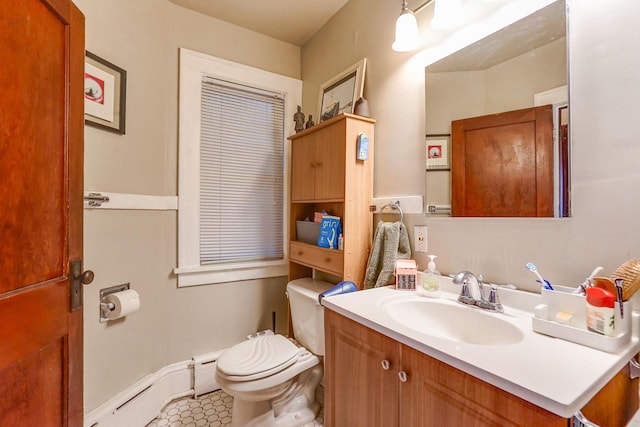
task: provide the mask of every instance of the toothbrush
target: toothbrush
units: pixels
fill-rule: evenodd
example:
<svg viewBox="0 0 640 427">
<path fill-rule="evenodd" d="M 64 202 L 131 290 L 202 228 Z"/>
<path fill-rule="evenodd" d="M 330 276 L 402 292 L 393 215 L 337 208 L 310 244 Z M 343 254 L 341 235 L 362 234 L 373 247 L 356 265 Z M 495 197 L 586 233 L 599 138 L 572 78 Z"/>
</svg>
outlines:
<svg viewBox="0 0 640 427">
<path fill-rule="evenodd" d="M 526 268 L 535 274 L 539 279 L 543 287 L 544 288 L 548 290 L 553 290 L 553 288 L 550 283 L 541 276 L 537 269 L 536 265 L 532 262 L 528 262 L 525 266 Z"/>
<path fill-rule="evenodd" d="M 586 288 L 592 286 L 593 279 L 595 278 L 597 274 L 604 270 L 602 266 L 597 266 L 593 271 L 590 276 L 588 276 L 584 282 L 576 288 L 576 290 L 572 293 L 577 294 L 585 294 L 586 292 Z"/>
</svg>

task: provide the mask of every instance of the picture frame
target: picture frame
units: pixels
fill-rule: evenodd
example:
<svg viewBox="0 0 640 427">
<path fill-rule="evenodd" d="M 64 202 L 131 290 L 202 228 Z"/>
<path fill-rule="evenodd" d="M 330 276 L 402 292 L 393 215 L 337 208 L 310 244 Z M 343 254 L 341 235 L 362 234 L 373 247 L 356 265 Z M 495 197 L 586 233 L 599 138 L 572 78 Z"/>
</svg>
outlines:
<svg viewBox="0 0 640 427">
<path fill-rule="evenodd" d="M 126 107 L 126 71 L 119 67 L 86 50 L 85 55 L 84 100 L 85 110 L 85 124 L 122 135 L 125 135 Z"/>
<path fill-rule="evenodd" d="M 432 135 L 426 135 L 426 170 L 450 170 L 450 150 L 451 134 L 434 134 Z"/>
<path fill-rule="evenodd" d="M 318 104 L 318 122 L 324 121 L 343 113 L 353 113 L 356 100 L 363 96 L 364 80 L 366 69 L 367 57 L 363 59 L 344 70 L 321 85 L 320 88 Z"/>
</svg>

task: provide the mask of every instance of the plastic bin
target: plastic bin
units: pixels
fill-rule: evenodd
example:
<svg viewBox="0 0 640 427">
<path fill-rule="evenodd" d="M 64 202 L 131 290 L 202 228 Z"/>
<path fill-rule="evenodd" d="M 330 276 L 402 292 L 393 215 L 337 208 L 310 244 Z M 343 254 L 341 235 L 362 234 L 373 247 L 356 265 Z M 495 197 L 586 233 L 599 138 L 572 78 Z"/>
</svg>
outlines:
<svg viewBox="0 0 640 427">
<path fill-rule="evenodd" d="M 320 223 L 309 221 L 296 221 L 296 227 L 297 241 L 310 244 L 317 245 L 319 235 L 320 231 Z"/>
</svg>

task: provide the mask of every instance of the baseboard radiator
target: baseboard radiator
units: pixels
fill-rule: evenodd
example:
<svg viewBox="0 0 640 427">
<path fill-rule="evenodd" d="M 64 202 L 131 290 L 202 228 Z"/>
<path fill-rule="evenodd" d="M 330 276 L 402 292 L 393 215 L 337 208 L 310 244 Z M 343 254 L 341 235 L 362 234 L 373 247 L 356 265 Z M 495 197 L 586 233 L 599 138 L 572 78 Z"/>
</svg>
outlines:
<svg viewBox="0 0 640 427">
<path fill-rule="evenodd" d="M 195 397 L 220 389 L 218 384 L 215 379 L 216 362 L 222 352 L 220 351 L 193 357 L 193 383 L 194 393 Z"/>
<path fill-rule="evenodd" d="M 223 350 L 193 357 L 193 359 L 169 365 L 152 374 L 146 376 L 112 398 L 94 410 L 84 415 L 84 427 L 144 427 L 160 414 L 163 407 L 171 401 L 188 396 L 198 396 L 220 389 L 215 379 L 215 370 L 216 362 Z"/>
</svg>

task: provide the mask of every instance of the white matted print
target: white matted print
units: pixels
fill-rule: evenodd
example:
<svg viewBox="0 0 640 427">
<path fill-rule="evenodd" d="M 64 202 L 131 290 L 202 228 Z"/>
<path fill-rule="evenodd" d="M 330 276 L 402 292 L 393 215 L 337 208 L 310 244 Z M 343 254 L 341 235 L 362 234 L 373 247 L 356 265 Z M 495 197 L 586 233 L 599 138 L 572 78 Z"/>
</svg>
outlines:
<svg viewBox="0 0 640 427">
<path fill-rule="evenodd" d="M 319 121 L 323 121 L 331 118 L 343 113 L 353 113 L 354 109 L 355 101 L 363 95 L 365 71 L 367 58 L 363 58 L 362 60 L 348 68 L 324 83 L 320 86 L 318 113 Z"/>
<path fill-rule="evenodd" d="M 85 113 L 98 118 L 111 122 L 114 116 L 114 93 L 115 77 L 88 63 L 85 66 L 85 80 L 84 85 Z"/>
<path fill-rule="evenodd" d="M 449 155 L 450 135 L 427 135 L 426 140 L 426 170 L 450 170 Z"/>
<path fill-rule="evenodd" d="M 84 88 L 85 124 L 120 134 L 125 134 L 126 102 L 126 71 L 88 51 L 85 57 L 85 71 Z"/>
</svg>

